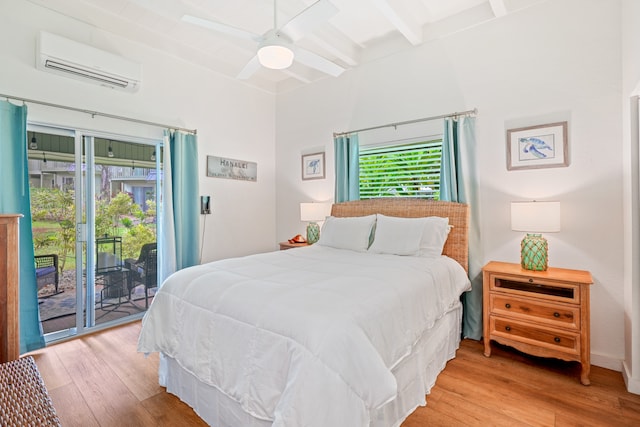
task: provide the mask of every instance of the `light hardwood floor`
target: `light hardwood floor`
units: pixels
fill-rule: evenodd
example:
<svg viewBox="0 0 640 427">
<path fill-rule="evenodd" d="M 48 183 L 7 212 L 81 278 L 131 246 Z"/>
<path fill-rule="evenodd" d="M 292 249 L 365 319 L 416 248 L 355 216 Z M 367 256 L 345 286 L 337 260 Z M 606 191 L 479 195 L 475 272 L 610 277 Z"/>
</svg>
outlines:
<svg viewBox="0 0 640 427">
<path fill-rule="evenodd" d="M 579 381 L 579 364 L 530 357 L 504 347 L 494 346 L 491 358 L 484 357 L 482 343 L 464 340 L 454 360 L 450 361 L 427 398 L 428 406 L 419 408 L 403 423 L 402 427 L 445 426 L 640 426 L 640 396 L 627 393 L 620 373 L 596 367 L 592 367 L 591 386 L 582 386 Z M 189 407 L 157 385 L 158 356 L 154 354 L 146 358 L 135 351 L 140 322 L 130 324 L 52 346 L 32 353 L 44 380 L 63 426 L 119 426 L 205 426 Z"/>
</svg>

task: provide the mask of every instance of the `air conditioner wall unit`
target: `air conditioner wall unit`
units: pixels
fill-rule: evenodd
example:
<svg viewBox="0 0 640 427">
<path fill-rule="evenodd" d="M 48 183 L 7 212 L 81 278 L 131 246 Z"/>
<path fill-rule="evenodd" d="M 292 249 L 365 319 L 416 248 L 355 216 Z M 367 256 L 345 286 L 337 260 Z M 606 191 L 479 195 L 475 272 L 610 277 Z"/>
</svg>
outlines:
<svg viewBox="0 0 640 427">
<path fill-rule="evenodd" d="M 36 65 L 38 69 L 97 84 L 110 88 L 133 92 L 138 90 L 141 82 L 142 66 L 123 57 L 43 31 L 39 32 L 36 51 Z"/>
</svg>

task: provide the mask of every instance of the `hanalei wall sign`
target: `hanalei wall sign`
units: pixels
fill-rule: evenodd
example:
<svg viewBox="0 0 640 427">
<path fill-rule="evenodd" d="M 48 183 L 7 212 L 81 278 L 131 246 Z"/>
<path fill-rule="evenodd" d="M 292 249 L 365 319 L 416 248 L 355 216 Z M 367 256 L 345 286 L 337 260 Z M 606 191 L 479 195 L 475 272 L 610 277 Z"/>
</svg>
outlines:
<svg viewBox="0 0 640 427">
<path fill-rule="evenodd" d="M 257 182 L 257 163 L 253 162 L 214 156 L 207 156 L 207 176 L 212 177 Z"/>
</svg>

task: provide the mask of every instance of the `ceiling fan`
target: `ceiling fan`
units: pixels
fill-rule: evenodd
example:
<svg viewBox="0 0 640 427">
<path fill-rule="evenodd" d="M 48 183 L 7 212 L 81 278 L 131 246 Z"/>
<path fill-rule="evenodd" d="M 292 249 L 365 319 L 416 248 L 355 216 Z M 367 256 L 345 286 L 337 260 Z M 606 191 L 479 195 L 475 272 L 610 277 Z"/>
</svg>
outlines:
<svg viewBox="0 0 640 427">
<path fill-rule="evenodd" d="M 257 53 L 243 68 L 238 75 L 238 79 L 248 79 L 262 66 L 267 68 L 279 70 L 288 68 L 295 61 L 335 77 L 341 74 L 345 68 L 315 53 L 295 45 L 294 42 L 298 40 L 334 15 L 339 10 L 328 0 L 319 0 L 295 16 L 282 26 L 278 28 L 277 21 L 277 1 L 274 0 L 274 27 L 264 34 L 260 35 L 221 23 L 189 15 L 184 15 L 181 20 L 221 33 L 244 39 L 252 40 L 258 43 Z"/>
</svg>

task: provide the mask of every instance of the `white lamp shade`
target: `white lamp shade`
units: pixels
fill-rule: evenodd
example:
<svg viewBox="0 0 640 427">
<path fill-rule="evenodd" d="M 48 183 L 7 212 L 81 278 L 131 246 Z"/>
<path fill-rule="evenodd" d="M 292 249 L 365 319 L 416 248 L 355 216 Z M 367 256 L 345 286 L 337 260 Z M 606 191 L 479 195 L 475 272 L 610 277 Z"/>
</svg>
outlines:
<svg viewBox="0 0 640 427">
<path fill-rule="evenodd" d="M 561 217 L 560 202 L 511 202 L 511 229 L 515 231 L 536 232 L 559 232 L 561 228 Z"/>
<path fill-rule="evenodd" d="M 257 54 L 260 64 L 267 68 L 276 70 L 285 69 L 291 66 L 294 58 L 294 52 L 289 48 L 274 42 L 273 44 L 266 44 L 259 48 Z"/>
<path fill-rule="evenodd" d="M 301 221 L 308 221 L 312 222 L 319 221 L 323 221 L 326 217 L 330 215 L 330 204 L 324 203 L 300 203 L 300 215 Z"/>
</svg>

